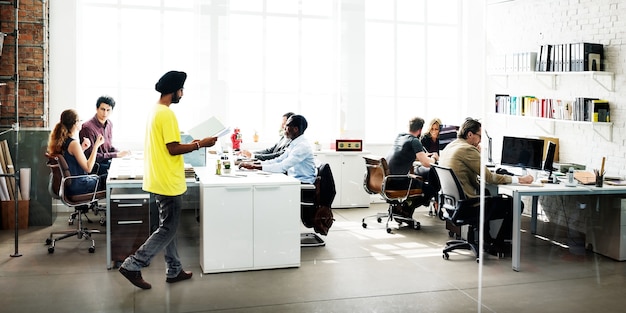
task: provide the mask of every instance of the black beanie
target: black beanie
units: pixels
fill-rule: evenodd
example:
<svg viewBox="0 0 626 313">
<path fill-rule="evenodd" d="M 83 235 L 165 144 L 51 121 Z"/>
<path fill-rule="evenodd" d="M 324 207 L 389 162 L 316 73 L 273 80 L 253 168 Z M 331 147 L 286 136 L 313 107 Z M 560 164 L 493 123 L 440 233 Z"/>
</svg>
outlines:
<svg viewBox="0 0 626 313">
<path fill-rule="evenodd" d="M 174 92 L 182 88 L 186 79 L 187 75 L 185 72 L 175 71 L 169 71 L 161 77 L 155 85 L 155 90 L 163 94 L 169 94 Z"/>
</svg>

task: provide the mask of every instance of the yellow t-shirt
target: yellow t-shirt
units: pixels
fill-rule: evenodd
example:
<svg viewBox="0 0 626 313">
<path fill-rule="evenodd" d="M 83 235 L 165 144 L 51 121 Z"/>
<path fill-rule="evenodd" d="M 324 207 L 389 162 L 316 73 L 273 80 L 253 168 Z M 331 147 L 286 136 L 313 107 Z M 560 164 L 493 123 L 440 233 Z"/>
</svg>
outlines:
<svg viewBox="0 0 626 313">
<path fill-rule="evenodd" d="M 177 119 L 174 112 L 166 105 L 157 104 L 148 119 L 146 129 L 146 133 L 144 147 L 144 167 L 143 190 L 152 193 L 169 196 L 175 196 L 183 194 L 187 190 L 184 171 L 184 160 L 183 155 L 170 155 L 166 145 L 167 143 L 180 142 L 181 138 Z"/>
</svg>

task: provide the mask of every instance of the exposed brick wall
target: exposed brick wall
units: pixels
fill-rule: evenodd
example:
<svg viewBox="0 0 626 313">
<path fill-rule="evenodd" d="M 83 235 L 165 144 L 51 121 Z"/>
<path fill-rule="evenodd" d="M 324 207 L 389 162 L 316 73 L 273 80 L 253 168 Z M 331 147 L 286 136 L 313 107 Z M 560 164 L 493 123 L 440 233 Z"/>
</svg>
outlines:
<svg viewBox="0 0 626 313">
<path fill-rule="evenodd" d="M 594 125 L 581 123 L 555 122 L 516 117 L 506 117 L 490 114 L 486 117 L 490 132 L 516 136 L 551 136 L 559 138 L 560 162 L 571 162 L 586 165 L 588 170 L 599 168 L 603 155 L 606 159 L 607 175 L 626 177 L 626 99 L 626 2 L 618 0 L 579 0 L 575 1 L 543 0 L 518 0 L 488 6 L 486 20 L 486 47 L 487 58 L 500 54 L 533 51 L 537 52 L 540 45 L 585 42 L 599 43 L 604 45 L 606 70 L 615 73 L 615 91 L 608 91 L 591 79 L 577 76 L 562 76 L 556 79 L 556 89 L 548 88 L 545 83 L 531 76 L 509 77 L 507 81 L 493 77 L 487 77 L 487 100 L 491 100 L 496 93 L 508 93 L 514 95 L 531 95 L 543 98 L 572 99 L 576 97 L 591 97 L 609 99 L 612 126 Z M 595 207 L 595 200 L 587 197 L 542 197 L 540 203 L 552 221 L 583 232 L 588 213 L 579 209 L 579 203 L 588 203 L 587 210 Z M 486 107 L 487 112 L 493 112 L 492 101 Z M 499 157 L 500 151 L 497 147 L 493 153 Z M 494 141 L 494 146 L 500 144 Z"/>
<path fill-rule="evenodd" d="M 18 56 L 19 90 L 19 101 L 18 108 L 21 127 L 44 127 L 45 94 L 47 91 L 45 87 L 44 74 L 47 49 L 44 45 L 47 35 L 46 31 L 47 9 L 44 9 L 44 3 L 40 0 L 20 0 L 19 5 L 18 27 L 19 29 Z M 15 93 L 15 79 L 5 79 L 6 86 L 0 86 L 0 128 L 9 127 L 16 122 Z M 5 37 L 4 46 L 0 60 L 0 76 L 4 78 L 15 78 L 15 36 L 9 35 Z M 0 5 L 0 31 L 9 34 L 13 33 L 15 28 L 15 6 L 11 5 Z"/>
</svg>

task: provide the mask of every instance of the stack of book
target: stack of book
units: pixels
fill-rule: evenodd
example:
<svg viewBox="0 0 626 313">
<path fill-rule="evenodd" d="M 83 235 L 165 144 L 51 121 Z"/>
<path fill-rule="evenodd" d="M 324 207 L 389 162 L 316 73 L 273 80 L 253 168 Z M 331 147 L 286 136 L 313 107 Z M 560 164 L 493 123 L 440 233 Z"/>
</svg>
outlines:
<svg viewBox="0 0 626 313">
<path fill-rule="evenodd" d="M 186 165 L 185 166 L 185 170 L 184 168 L 185 174 L 185 178 L 195 178 L 195 171 L 193 167 Z"/>
</svg>

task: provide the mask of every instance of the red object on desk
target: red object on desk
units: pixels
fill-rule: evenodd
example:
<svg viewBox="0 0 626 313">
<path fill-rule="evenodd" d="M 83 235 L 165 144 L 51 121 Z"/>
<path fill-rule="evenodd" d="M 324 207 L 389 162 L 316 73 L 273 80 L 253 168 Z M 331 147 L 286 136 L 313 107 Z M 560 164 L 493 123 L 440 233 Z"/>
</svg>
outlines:
<svg viewBox="0 0 626 313">
<path fill-rule="evenodd" d="M 233 134 L 231 135 L 232 147 L 235 151 L 240 149 L 240 145 L 242 141 L 242 136 L 239 128 L 235 128 Z"/>
</svg>

